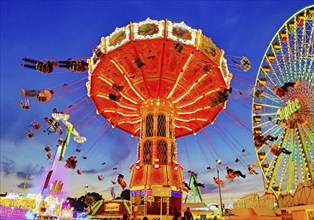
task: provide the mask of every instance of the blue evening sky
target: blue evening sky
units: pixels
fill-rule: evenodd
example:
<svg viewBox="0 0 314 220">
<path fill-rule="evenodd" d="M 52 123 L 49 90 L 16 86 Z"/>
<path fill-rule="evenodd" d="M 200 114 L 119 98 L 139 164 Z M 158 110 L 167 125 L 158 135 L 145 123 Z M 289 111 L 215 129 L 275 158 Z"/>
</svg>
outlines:
<svg viewBox="0 0 314 220">
<path fill-rule="evenodd" d="M 1 111 L 0 192 L 23 192 L 24 177 L 29 176 L 25 192 L 36 193 L 40 192 L 46 175 L 52 164 L 52 160 L 47 160 L 43 147 L 49 144 L 55 154 L 58 134 L 47 135 L 42 129 L 34 132 L 35 136 L 32 140 L 25 136 L 25 131 L 33 120 L 38 120 L 44 129 L 44 117 L 49 116 L 53 108 L 64 109 L 71 105 L 75 107 L 69 121 L 74 124 L 81 135 L 87 137 L 87 143 L 77 144 L 72 139 L 66 153 L 66 158 L 76 154 L 78 158 L 78 168 L 84 172 L 79 176 L 75 170 L 64 169 L 64 163 L 60 163 L 51 180 L 60 179 L 64 182 L 63 195 L 76 197 L 84 194 L 84 185 L 88 183 L 90 191 L 95 191 L 110 199 L 110 190 L 113 186 L 118 196 L 122 188 L 111 183 L 119 173 L 124 174 L 127 184 L 130 178 L 129 167 L 136 159 L 137 140 L 124 132 L 108 125 L 105 119 L 96 115 L 93 103 L 87 100 L 85 85 L 87 73 L 77 73 L 56 69 L 55 74 L 46 75 L 20 66 L 22 57 L 56 60 L 89 58 L 93 47 L 100 43 L 100 38 L 113 32 L 116 27 L 123 27 L 129 23 L 142 21 L 149 17 L 156 20 L 167 19 L 174 22 L 184 21 L 190 27 L 201 30 L 206 36 L 211 37 L 216 45 L 225 51 L 230 65 L 233 56 L 248 56 L 253 66 L 247 73 L 237 71 L 235 67 L 229 66 L 234 75 L 231 85 L 234 90 L 227 104 L 227 108 L 219 114 L 214 125 L 210 125 L 196 134 L 177 139 L 179 162 L 183 165 L 185 181 L 189 181 L 188 170 L 193 170 L 199 174 L 199 181 L 207 186 L 202 190 L 207 203 L 218 201 L 218 190 L 212 179 L 215 174 L 215 159 L 222 159 L 223 163 L 220 168 L 224 180 L 226 165 L 246 172 L 246 166 L 253 163 L 256 159 L 251 132 L 251 97 L 247 95 L 251 92 L 260 63 L 267 47 L 278 30 L 288 18 L 298 11 L 312 4 L 313 0 L 243 1 L 239 0 L 221 1 L 216 0 L 166 1 L 63 1 L 1 0 L 1 54 L 0 58 L 1 76 Z M 263 193 L 263 181 L 260 175 L 249 176 L 245 179 L 239 178 L 230 183 L 226 181 L 226 187 L 222 189 L 223 200 L 229 202 L 251 192 Z M 21 88 L 36 89 L 53 88 L 56 92 L 52 101 L 44 104 L 30 99 L 32 107 L 30 111 L 22 110 L 19 103 L 22 98 L 20 94 Z M 97 175 L 104 175 L 104 181 L 98 181 Z M 237 88 L 243 92 L 243 97 L 237 93 Z M 65 88 L 61 86 L 66 83 L 70 86 Z M 75 152 L 77 148 L 81 149 L 80 153 Z M 235 158 L 241 159 L 237 164 Z M 212 169 L 206 170 L 209 165 Z M 246 152 L 240 152 L 244 148 Z"/>
</svg>

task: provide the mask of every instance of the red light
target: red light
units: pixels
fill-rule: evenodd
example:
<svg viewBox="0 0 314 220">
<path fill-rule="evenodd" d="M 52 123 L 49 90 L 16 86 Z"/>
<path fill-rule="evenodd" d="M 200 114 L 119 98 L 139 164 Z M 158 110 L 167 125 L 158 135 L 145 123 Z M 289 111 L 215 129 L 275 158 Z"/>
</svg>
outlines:
<svg viewBox="0 0 314 220">
<path fill-rule="evenodd" d="M 176 162 L 174 160 L 173 164 L 173 168 L 176 172 L 178 170 L 180 165 Z"/>
<path fill-rule="evenodd" d="M 155 159 L 154 162 L 155 160 L 154 164 L 154 168 L 156 168 L 156 169 L 160 167 L 159 159 Z"/>
<path fill-rule="evenodd" d="M 142 167 L 140 166 L 141 160 L 137 160 L 135 164 L 135 168 L 138 169 L 140 169 Z"/>
</svg>

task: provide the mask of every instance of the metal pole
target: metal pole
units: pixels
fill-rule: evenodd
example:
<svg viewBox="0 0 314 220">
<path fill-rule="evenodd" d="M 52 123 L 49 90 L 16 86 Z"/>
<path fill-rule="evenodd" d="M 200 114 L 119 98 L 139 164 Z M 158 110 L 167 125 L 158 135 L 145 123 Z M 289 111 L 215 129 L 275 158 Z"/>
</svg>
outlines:
<svg viewBox="0 0 314 220">
<path fill-rule="evenodd" d="M 84 188 L 85 188 L 85 196 L 86 196 L 88 188 L 88 184 L 86 184 Z"/>
<path fill-rule="evenodd" d="M 160 214 L 160 219 L 162 220 L 162 207 L 163 203 L 162 205 L 163 201 L 163 197 L 161 197 L 161 201 Z"/>
<path fill-rule="evenodd" d="M 223 212 L 222 199 L 221 192 L 221 188 L 220 184 L 218 184 L 219 194 L 220 200 L 221 214 L 223 217 Z M 217 176 L 218 180 L 220 180 L 219 173 L 218 164 L 218 160 L 216 160 L 216 164 Z"/>
</svg>

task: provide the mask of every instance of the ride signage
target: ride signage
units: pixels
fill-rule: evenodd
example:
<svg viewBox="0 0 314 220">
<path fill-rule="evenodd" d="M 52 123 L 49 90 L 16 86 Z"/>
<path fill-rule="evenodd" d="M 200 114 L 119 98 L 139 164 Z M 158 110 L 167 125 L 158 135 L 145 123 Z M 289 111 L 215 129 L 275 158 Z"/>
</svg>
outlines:
<svg viewBox="0 0 314 220">
<path fill-rule="evenodd" d="M 104 211 L 109 212 L 118 212 L 120 208 L 120 204 L 118 203 L 108 203 L 104 205 Z"/>
<path fill-rule="evenodd" d="M 171 188 L 169 187 L 156 186 L 152 186 L 152 196 L 165 197 L 171 197 Z"/>
<path fill-rule="evenodd" d="M 281 120 L 285 119 L 288 120 L 290 116 L 291 116 L 296 112 L 301 109 L 301 107 L 300 103 L 298 99 L 295 99 L 291 101 L 289 99 L 286 103 L 286 106 L 284 108 L 278 109 L 277 114 L 279 115 L 279 119 Z"/>
</svg>

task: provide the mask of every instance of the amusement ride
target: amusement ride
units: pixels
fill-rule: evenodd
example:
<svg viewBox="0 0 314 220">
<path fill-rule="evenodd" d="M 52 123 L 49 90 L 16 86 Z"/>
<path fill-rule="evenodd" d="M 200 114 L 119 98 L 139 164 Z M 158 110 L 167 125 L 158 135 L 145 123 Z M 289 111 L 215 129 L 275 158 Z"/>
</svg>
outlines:
<svg viewBox="0 0 314 220">
<path fill-rule="evenodd" d="M 232 57 L 228 65 L 226 53 L 217 47 L 213 41 L 199 30 L 187 26 L 184 22 L 178 23 L 167 20 L 153 20 L 148 17 L 145 21 L 129 24 L 100 39 L 100 43 L 93 48 L 92 56 L 87 59 L 43 62 L 25 58 L 23 66 L 47 74 L 52 74 L 55 67 L 66 68 L 71 72 L 83 73 L 88 70 L 88 75 L 81 79 L 62 85 L 61 89 L 75 90 L 82 87 L 87 88 L 87 95 L 61 111 L 55 108 L 50 117 L 46 117 L 44 126 L 35 120 L 27 127 L 26 136 L 33 139 L 40 127 L 47 127 L 43 130 L 49 135 L 55 133 L 65 137 L 58 140 L 58 149 L 43 187 L 43 192 L 48 188 L 52 174 L 60 160 L 62 163 L 72 134 L 76 143 L 84 143 L 87 139 L 80 135 L 81 129 L 94 119 L 89 111 L 82 117 L 76 115 L 83 103 L 92 107 L 98 116 L 105 118 L 106 125 L 121 129 L 137 139 L 137 153 L 134 162 L 130 167 L 131 175 L 128 189 L 121 173 L 116 180 L 123 189 L 122 197 L 129 193 L 130 207 L 124 207 L 132 216 L 171 219 L 182 206 L 182 201 L 191 201 L 191 196 L 198 197 L 204 203 L 201 190 L 205 185 L 197 181 L 198 173 L 189 170 L 190 179 L 188 184 L 184 182 L 183 167 L 179 162 L 176 139 L 199 132 L 204 132 L 203 128 L 215 122 L 216 118 L 222 111 L 229 115 L 226 105 L 232 90 L 230 85 L 233 75 L 228 69 L 233 67 L 243 72 L 250 70 L 250 60 L 246 57 Z M 265 192 L 278 196 L 282 193 L 293 191 L 299 184 L 313 179 L 313 148 L 314 144 L 313 123 L 313 59 L 314 7 L 308 7 L 296 13 L 276 33 L 265 53 L 259 68 L 252 94 L 245 97 L 252 102 L 252 130 L 257 160 L 252 166 L 248 165 L 248 174 L 259 174 L 252 168 L 260 166 L 265 186 Z M 22 89 L 21 94 L 25 98 L 19 103 L 24 110 L 31 110 L 32 101 L 27 98 L 35 97 L 38 102 L 47 102 L 60 94 L 57 88 L 38 90 L 28 90 Z M 67 169 L 76 169 L 78 176 L 83 173 L 77 166 L 77 156 L 72 156 L 65 160 Z M 225 184 L 219 177 L 220 160 L 216 160 L 217 177 L 212 178 L 219 187 L 221 209 L 223 212 L 220 186 L 224 188 Z M 226 179 L 232 182 L 237 176 L 246 177 L 240 172 L 228 168 Z M 61 191 L 63 183 L 54 181 L 54 189 L 50 195 Z M 224 141 L 238 143 L 231 134 L 223 137 Z M 45 148 L 48 160 L 53 158 L 51 149 L 48 144 Z M 105 205 L 111 213 L 118 208 L 115 203 Z M 247 163 L 244 158 L 236 158 L 235 163 Z M 236 122 L 243 125 L 241 121 L 230 115 Z M 244 92 L 237 90 L 238 96 L 243 96 Z M 99 182 L 104 179 L 103 175 L 98 175 Z M 183 192 L 189 192 L 184 200 Z M 241 147 L 240 152 L 245 154 L 245 149 Z M 75 153 L 80 153 L 81 149 L 77 148 Z M 97 208 L 101 207 L 102 203 L 97 203 Z M 215 128 L 220 135 L 220 128 Z M 97 211 L 90 210 L 94 215 Z M 82 156 L 85 161 L 88 156 Z M 205 137 L 210 141 L 206 132 Z"/>
<path fill-rule="evenodd" d="M 286 21 L 274 36 L 265 52 L 260 65 L 256 79 L 254 90 L 252 108 L 252 130 L 254 137 L 261 136 L 265 137 L 263 146 L 255 146 L 257 158 L 263 173 L 264 184 L 266 192 L 273 193 L 277 196 L 281 193 L 285 193 L 294 192 L 298 185 L 314 179 L 314 172 L 313 168 L 314 164 L 314 113 L 314 91 L 313 87 L 314 81 L 313 75 L 314 69 L 313 60 L 314 44 L 313 46 L 314 28 L 314 8 L 311 6 L 297 12 Z M 274 137 L 278 140 L 272 140 L 266 137 Z"/>
<path fill-rule="evenodd" d="M 133 215 L 155 217 L 161 214 L 171 218 L 181 206 L 183 185 L 182 168 L 177 159 L 177 153 L 176 138 L 186 135 L 195 133 L 206 125 L 214 123 L 215 118 L 226 105 L 228 98 L 232 74 L 229 72 L 223 50 L 219 49 L 210 38 L 203 35 L 201 31 L 193 29 L 183 23 L 174 23 L 167 20 L 154 20 L 148 19 L 142 22 L 130 24 L 122 28 L 118 28 L 110 35 L 102 38 L 100 43 L 89 61 L 88 94 L 93 100 L 97 109 L 97 113 L 105 117 L 112 125 L 140 138 L 138 145 L 136 162 L 131 168 L 130 189 Z"/>
</svg>

